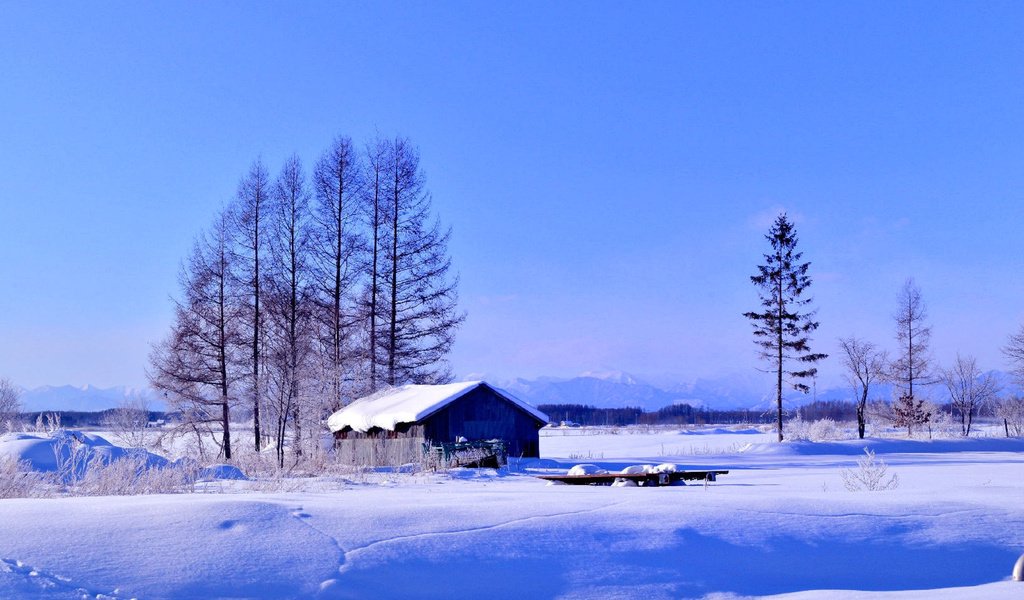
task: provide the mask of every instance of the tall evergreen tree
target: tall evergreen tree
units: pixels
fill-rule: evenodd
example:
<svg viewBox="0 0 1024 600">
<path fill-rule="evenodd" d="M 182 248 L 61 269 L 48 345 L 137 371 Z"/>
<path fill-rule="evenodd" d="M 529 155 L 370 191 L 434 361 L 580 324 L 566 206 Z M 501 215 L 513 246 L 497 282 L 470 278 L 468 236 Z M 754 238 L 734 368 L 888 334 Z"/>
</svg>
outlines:
<svg viewBox="0 0 1024 600">
<path fill-rule="evenodd" d="M 812 282 L 808 272 L 810 262 L 802 262 L 802 252 L 795 251 L 798 241 L 795 229 L 784 213 L 777 217 L 766 238 L 771 245 L 771 252 L 764 255 L 765 265 L 758 265 L 758 275 L 751 276 L 751 280 L 759 289 L 762 310 L 743 313 L 753 324 L 755 344 L 760 348 L 760 357 L 771 365 L 770 371 L 776 374 L 777 432 L 779 441 L 783 441 L 783 389 L 787 381 L 796 390 L 806 393 L 811 389 L 801 380 L 816 376 L 817 370 L 811 365 L 825 358 L 826 354 L 811 352 L 810 335 L 820 324 L 814 320 L 816 311 L 808 309 L 812 299 L 802 297 Z M 794 370 L 786 367 L 793 362 L 799 367 Z"/>
</svg>

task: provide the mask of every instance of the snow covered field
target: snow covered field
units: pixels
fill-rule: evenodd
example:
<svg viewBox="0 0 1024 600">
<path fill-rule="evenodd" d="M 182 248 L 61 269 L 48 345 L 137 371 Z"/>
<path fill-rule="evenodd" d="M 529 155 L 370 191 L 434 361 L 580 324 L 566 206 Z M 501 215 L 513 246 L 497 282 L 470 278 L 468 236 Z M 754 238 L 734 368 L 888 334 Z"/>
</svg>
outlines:
<svg viewBox="0 0 1024 600">
<path fill-rule="evenodd" d="M 1024 583 L 1007 581 L 1014 562 L 1024 550 L 1024 440 L 989 438 L 925 441 L 887 440 L 773 443 L 768 433 L 720 430 L 643 432 L 574 429 L 543 431 L 540 461 L 526 461 L 512 472 L 454 470 L 446 474 L 391 476 L 323 487 L 324 491 L 258 492 L 254 481 L 213 486 L 216 493 L 146 496 L 0 500 L 0 598 L 308 598 L 671 598 L 781 595 L 785 598 L 1024 598 Z M 531 474 L 562 473 L 575 464 L 592 463 L 613 471 L 634 464 L 667 462 L 687 468 L 726 468 L 732 472 L 713 484 L 657 488 L 549 486 Z M 896 490 L 851 492 L 843 486 L 842 469 L 853 469 L 868 445 L 900 480 Z"/>
</svg>

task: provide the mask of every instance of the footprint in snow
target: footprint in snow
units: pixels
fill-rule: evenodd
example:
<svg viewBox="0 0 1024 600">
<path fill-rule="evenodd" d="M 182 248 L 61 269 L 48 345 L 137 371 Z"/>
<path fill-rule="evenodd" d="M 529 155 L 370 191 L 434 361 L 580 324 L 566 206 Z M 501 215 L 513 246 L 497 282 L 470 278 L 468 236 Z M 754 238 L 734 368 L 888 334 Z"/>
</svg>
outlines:
<svg viewBox="0 0 1024 600">
<path fill-rule="evenodd" d="M 117 600 L 121 591 L 117 589 L 107 593 L 90 590 L 74 585 L 70 578 L 55 573 L 51 574 L 35 568 L 19 560 L 0 558 L 0 574 L 10 574 L 24 577 L 26 584 L 36 587 L 39 592 L 45 592 L 47 597 L 53 595 L 61 597 L 88 598 L 94 598 L 98 600 Z"/>
</svg>

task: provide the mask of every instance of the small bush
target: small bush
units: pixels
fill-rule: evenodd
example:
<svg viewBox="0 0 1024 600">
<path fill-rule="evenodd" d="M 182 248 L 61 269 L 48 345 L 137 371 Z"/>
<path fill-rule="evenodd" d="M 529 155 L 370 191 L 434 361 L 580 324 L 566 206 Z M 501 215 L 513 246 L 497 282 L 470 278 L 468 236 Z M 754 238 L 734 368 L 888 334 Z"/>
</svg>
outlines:
<svg viewBox="0 0 1024 600">
<path fill-rule="evenodd" d="M 42 497 L 48 495 L 49 489 L 42 474 L 32 471 L 29 461 L 18 461 L 6 456 L 0 458 L 0 499 Z"/>
<path fill-rule="evenodd" d="M 864 447 L 865 457 L 858 459 L 857 469 L 843 469 L 842 474 L 844 485 L 848 491 L 879 491 L 896 489 L 899 484 L 898 476 L 894 474 L 887 479 L 887 466 L 881 458 L 876 461 L 874 452 Z"/>
</svg>

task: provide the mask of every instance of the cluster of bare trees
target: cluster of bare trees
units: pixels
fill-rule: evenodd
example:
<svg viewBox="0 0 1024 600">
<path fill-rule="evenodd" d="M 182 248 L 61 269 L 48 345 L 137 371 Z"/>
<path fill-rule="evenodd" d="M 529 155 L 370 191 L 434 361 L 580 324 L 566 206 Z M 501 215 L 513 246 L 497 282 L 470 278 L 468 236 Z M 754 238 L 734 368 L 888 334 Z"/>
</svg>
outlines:
<svg viewBox="0 0 1024 600">
<path fill-rule="evenodd" d="M 236 196 L 198 240 L 182 268 L 174 322 L 166 339 L 154 348 L 151 359 L 150 383 L 165 394 L 172 408 L 184 414 L 186 427 L 219 431 L 224 457 L 232 457 L 230 422 L 235 414 L 252 418 L 254 429 L 253 447 L 258 451 L 271 442 L 283 467 L 286 442 L 298 454 L 316 446 L 324 416 L 353 399 L 390 385 L 443 382 L 451 378 L 446 358 L 464 315 L 457 310 L 457 283 L 446 248 L 450 234 L 433 215 L 417 150 L 407 139 L 379 139 L 360 150 L 348 137 L 338 137 L 319 159 L 308 177 L 298 156 L 288 159 L 275 179 L 262 162 L 256 161 L 239 183 Z"/>
<path fill-rule="evenodd" d="M 14 383 L 6 378 L 0 378 L 0 434 L 14 430 L 14 422 L 18 419 L 21 408 L 20 397 L 20 391 Z"/>
<path fill-rule="evenodd" d="M 919 289 L 912 279 L 908 279 L 899 293 L 898 309 L 894 315 L 898 353 L 894 359 L 873 343 L 852 336 L 838 340 L 847 380 L 855 392 L 859 437 L 864 438 L 871 391 L 876 384 L 889 383 L 894 386 L 897 394 L 890 406 L 880 403 L 877 412 L 891 420 L 894 425 L 907 428 L 908 435 L 912 435 L 914 428 L 927 425 L 935 415 L 937 409 L 920 394 L 922 386 L 941 384 L 946 388 L 952 410 L 959 416 L 961 435 L 970 436 L 974 418 L 984 406 L 998 403 L 997 413 L 1009 411 L 1021 402 L 1011 398 L 999 399 L 999 386 L 991 374 L 982 372 L 973 356 L 957 355 L 955 362 L 948 368 L 935 367 L 930 351 L 931 328 L 927 321 L 927 310 Z M 1014 373 L 1024 384 L 1024 326 L 1021 332 L 1011 338 L 1004 352 L 1014 363 Z M 1011 434 L 1007 420 L 1007 435 Z"/>
</svg>

